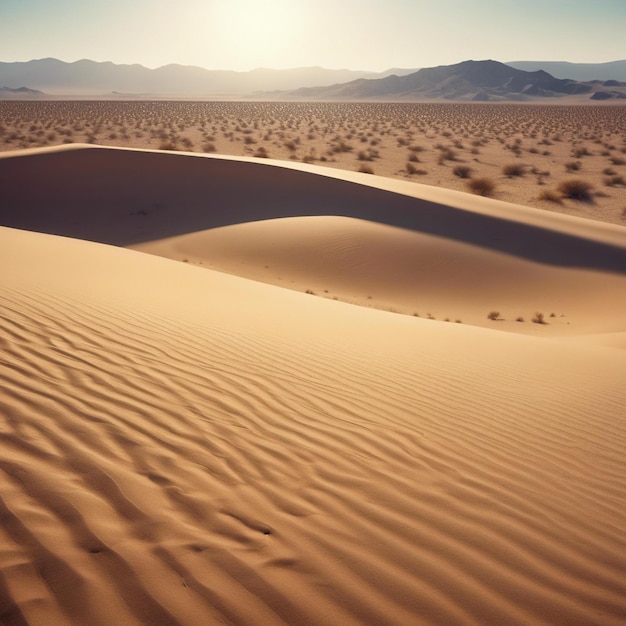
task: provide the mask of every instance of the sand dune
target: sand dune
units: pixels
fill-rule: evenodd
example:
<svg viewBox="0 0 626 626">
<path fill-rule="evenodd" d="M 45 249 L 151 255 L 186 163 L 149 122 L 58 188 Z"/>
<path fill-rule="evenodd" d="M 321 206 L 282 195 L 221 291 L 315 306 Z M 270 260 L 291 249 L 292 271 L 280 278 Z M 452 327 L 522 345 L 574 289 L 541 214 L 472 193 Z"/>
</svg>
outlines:
<svg viewBox="0 0 626 626">
<path fill-rule="evenodd" d="M 1 470 L 0 622 L 10 624 L 207 624 L 623 624 L 626 613 L 625 477 L 623 408 L 626 404 L 626 352 L 618 348 L 625 329 L 604 305 L 618 306 L 624 259 L 621 231 L 576 220 L 563 222 L 503 205 L 436 194 L 422 202 L 419 191 L 399 193 L 309 171 L 208 158 L 90 149 L 0 159 L 2 223 L 29 229 L 95 237 L 100 243 L 0 227 L 2 342 L 0 365 Z M 333 289 L 373 285 L 392 297 L 405 290 L 408 269 L 392 284 L 400 263 L 410 261 L 419 279 L 460 293 L 450 303 L 471 309 L 473 300 L 461 290 L 464 277 L 449 270 L 465 263 L 478 277 L 479 296 L 513 293 L 519 276 L 521 293 L 558 291 L 575 306 L 575 283 L 604 313 L 580 304 L 582 337 L 535 337 L 413 317 L 308 295 L 261 282 L 104 244 L 146 244 L 157 239 L 170 251 L 234 264 L 238 256 L 260 275 L 268 258 L 295 282 L 334 280 Z M 509 253 L 502 238 L 487 245 L 471 224 L 520 234 Z M 208 166 L 239 172 L 234 201 L 224 206 L 229 179 L 207 177 Z M 375 201 L 359 215 L 357 199 L 385 198 L 385 217 L 372 221 Z M 338 192 L 341 199 L 304 218 L 322 197 Z M 300 185 L 304 185 L 303 211 L 286 212 Z M 435 205 L 459 221 L 451 224 L 432 215 Z M 199 197 L 202 189 L 214 192 L 210 211 Z M 159 212 L 131 215 L 159 201 Z M 27 184 L 30 176 L 42 176 L 40 189 Z M 353 208 L 339 217 L 334 209 L 343 203 Z M 280 185 L 275 197 L 259 194 Z M 76 184 L 60 181 L 70 171 Z"/>
</svg>

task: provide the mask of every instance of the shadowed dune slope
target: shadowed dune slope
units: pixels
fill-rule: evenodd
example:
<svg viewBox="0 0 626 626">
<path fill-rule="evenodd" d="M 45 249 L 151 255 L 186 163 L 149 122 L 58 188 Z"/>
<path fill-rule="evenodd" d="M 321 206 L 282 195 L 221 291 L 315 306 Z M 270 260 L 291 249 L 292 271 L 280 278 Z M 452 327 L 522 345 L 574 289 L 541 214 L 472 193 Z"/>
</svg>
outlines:
<svg viewBox="0 0 626 626">
<path fill-rule="evenodd" d="M 626 352 L 581 342 L 546 340 L 430 321 L 347 305 L 132 251 L 54 236 L 1 228 L 0 237 L 1 284 L 0 394 L 0 622 L 10 624 L 548 624 L 623 624 L 626 611 L 626 473 L 624 424 Z"/>
<path fill-rule="evenodd" d="M 623 228 L 517 206 L 447 190 L 400 181 L 306 165 L 259 161 L 252 159 L 75 145 L 66 148 L 38 149 L 0 155 L 0 221 L 2 225 L 125 246 L 242 222 L 308 215 L 334 215 L 357 218 L 464 242 L 545 263 L 626 272 L 626 247 Z"/>
</svg>

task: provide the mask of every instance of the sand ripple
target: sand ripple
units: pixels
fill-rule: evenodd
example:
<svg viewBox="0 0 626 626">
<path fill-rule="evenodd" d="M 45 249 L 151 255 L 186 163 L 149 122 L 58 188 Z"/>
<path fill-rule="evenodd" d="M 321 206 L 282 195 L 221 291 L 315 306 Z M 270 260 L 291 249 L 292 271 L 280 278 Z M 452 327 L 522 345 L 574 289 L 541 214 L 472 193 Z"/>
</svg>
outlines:
<svg viewBox="0 0 626 626">
<path fill-rule="evenodd" d="M 3 229 L 3 264 L 16 270 L 3 278 L 0 300 L 2 323 L 0 370 L 0 470 L 0 619 L 1 623 L 148 624 L 623 624 L 626 613 L 625 430 L 621 417 L 626 401 L 623 352 L 598 346 L 546 341 L 360 309 L 118 249 Z M 44 270 L 33 258 L 46 258 Z"/>
</svg>

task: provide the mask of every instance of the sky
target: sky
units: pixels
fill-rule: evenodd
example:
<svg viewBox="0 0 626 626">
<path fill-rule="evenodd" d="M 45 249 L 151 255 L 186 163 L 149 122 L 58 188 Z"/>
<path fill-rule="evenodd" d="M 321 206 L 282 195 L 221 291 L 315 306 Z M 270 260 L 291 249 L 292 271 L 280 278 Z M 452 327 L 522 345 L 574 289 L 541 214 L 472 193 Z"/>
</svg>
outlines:
<svg viewBox="0 0 626 626">
<path fill-rule="evenodd" d="M 592 63 L 626 59 L 626 0 L 199 0 L 0 0 L 0 62 L 12 62 L 51 57 L 70 62 L 87 59 L 125 64 L 137 63 L 152 68 L 173 63 L 216 69 L 244 71 L 260 67 L 279 69 L 312 66 L 378 71 L 394 68 L 417 68 L 451 64 L 470 59 L 492 59 L 504 62 L 524 60 L 585 62 Z"/>
</svg>

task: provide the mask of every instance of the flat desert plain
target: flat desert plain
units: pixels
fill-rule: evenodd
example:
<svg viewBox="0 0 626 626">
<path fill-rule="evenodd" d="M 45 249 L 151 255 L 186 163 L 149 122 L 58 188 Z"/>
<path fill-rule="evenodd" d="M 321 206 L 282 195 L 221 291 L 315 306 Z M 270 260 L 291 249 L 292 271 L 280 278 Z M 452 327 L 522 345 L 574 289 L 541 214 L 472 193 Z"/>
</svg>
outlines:
<svg viewBox="0 0 626 626">
<path fill-rule="evenodd" d="M 303 624 L 624 625 L 626 621 L 626 233 L 618 211 L 603 221 L 587 218 L 620 193 L 618 186 L 595 185 L 606 197 L 562 201 L 556 208 L 584 213 L 586 218 L 501 201 L 507 188 L 551 188 L 556 170 L 538 186 L 528 139 L 521 139 L 520 157 L 493 138 L 475 148 L 481 163 L 494 148 L 526 167 L 522 176 L 497 176 L 494 198 L 416 183 L 417 176 L 382 177 L 355 171 L 357 149 L 392 153 L 433 173 L 472 163 L 474 146 L 453 148 L 459 161 L 437 163 L 438 148 L 411 151 L 413 137 L 389 121 L 363 142 L 353 135 L 354 152 L 335 152 L 339 169 L 293 160 L 204 154 L 184 152 L 78 144 L 7 151 L 0 155 L 0 518 L 0 624 Z M 582 170 L 620 166 L 624 127 L 597 135 L 610 148 L 585 138 Z M 216 148 L 260 149 L 260 128 L 240 119 L 238 132 L 215 140 Z M 311 147 L 279 117 L 271 141 L 293 141 L 298 158 Z M 151 134 L 138 117 L 138 129 L 126 125 L 129 144 Z M 570 150 L 546 128 L 547 150 Z M 164 138 L 183 135 L 182 120 Z M 383 157 L 365 163 L 382 172 Z M 616 111 L 598 106 L 599 118 Z M 513 126 L 504 141 L 515 146 Z"/>
<path fill-rule="evenodd" d="M 311 163 L 487 195 L 513 203 L 626 225 L 626 106 L 571 104 L 397 103 L 108 101 L 0 101 L 0 151 L 83 142 L 91 144 L 262 157 Z"/>
</svg>

